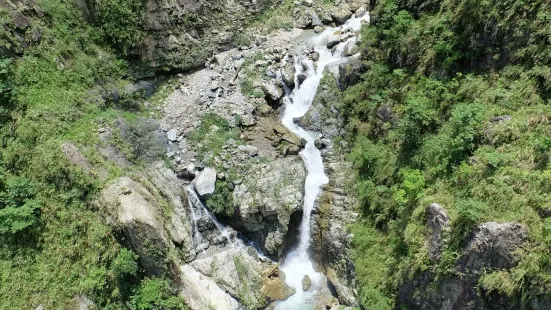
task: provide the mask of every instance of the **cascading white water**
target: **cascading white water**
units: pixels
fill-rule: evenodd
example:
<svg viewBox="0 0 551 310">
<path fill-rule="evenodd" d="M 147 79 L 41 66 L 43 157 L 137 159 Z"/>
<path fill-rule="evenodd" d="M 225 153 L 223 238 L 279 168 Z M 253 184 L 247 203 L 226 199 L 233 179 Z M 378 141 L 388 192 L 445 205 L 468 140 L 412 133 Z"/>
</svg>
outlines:
<svg viewBox="0 0 551 310">
<path fill-rule="evenodd" d="M 231 236 L 226 227 L 219 223 L 217 219 L 205 206 L 197 195 L 193 187 L 190 185 L 185 187 L 187 193 L 191 211 L 192 219 L 196 235 L 198 240 L 203 240 L 197 226 L 198 219 L 194 207 L 199 207 L 201 211 L 205 213 L 212 221 L 217 229 L 220 233 L 227 241 L 228 243 L 232 244 Z"/>
<path fill-rule="evenodd" d="M 307 168 L 307 174 L 305 185 L 303 212 L 303 218 L 299 230 L 299 242 L 297 247 L 292 251 L 288 253 L 281 268 L 286 275 L 286 281 L 288 285 L 296 289 L 296 293 L 286 300 L 277 304 L 276 309 L 285 310 L 313 309 L 317 288 L 326 284 L 321 280 L 325 279 L 323 274 L 316 272 L 309 253 L 311 240 L 310 221 L 315 202 L 323 186 L 329 182 L 325 173 L 321 154 L 314 144 L 315 134 L 304 130 L 297 125 L 294 120 L 305 115 L 310 107 L 315 96 L 326 65 L 344 58 L 342 52 L 347 41 L 340 44 L 334 54 L 324 46 L 328 36 L 340 29 L 352 28 L 352 30 L 358 30 L 361 26 L 361 21 L 370 18 L 367 14 L 364 18 L 352 18 L 339 28 L 329 28 L 312 38 L 311 42 L 320 56 L 316 64 L 302 56 L 294 57 L 296 70 L 295 84 L 299 85 L 297 76 L 301 73 L 306 73 L 307 77 L 300 86 L 287 93 L 284 98 L 285 110 L 282 122 L 285 127 L 306 141 L 305 149 L 300 153 Z M 311 280 L 312 284 L 311 289 L 305 292 L 302 289 L 302 280 L 307 275 Z"/>
</svg>

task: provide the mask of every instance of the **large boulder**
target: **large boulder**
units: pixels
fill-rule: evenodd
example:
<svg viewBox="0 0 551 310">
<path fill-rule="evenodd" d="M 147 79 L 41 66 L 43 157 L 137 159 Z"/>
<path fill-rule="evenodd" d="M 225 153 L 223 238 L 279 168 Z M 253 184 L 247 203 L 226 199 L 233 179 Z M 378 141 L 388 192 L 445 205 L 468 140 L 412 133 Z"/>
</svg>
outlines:
<svg viewBox="0 0 551 310">
<path fill-rule="evenodd" d="M 261 88 L 267 97 L 273 101 L 278 101 L 282 98 L 283 94 L 283 90 L 282 90 L 281 86 L 280 86 L 273 82 L 264 82 L 266 83 L 262 83 Z"/>
<path fill-rule="evenodd" d="M 201 198 L 205 198 L 214 193 L 215 189 L 215 185 L 217 177 L 216 171 L 211 168 L 207 167 L 194 179 L 193 184 L 195 189 L 197 193 Z"/>
<path fill-rule="evenodd" d="M 247 252 L 245 247 L 233 247 L 207 257 L 193 261 L 190 265 L 196 270 L 205 276 L 214 280 L 219 287 L 232 296 L 238 296 L 238 300 L 242 303 L 246 303 L 250 306 L 262 307 L 267 303 L 262 291 L 262 287 L 257 284 L 262 283 L 267 268 L 269 264 L 261 262 L 255 255 L 251 255 Z"/>
<path fill-rule="evenodd" d="M 187 305 L 193 310 L 215 309 L 236 310 L 241 309 L 237 300 L 220 288 L 213 279 L 205 276 L 190 265 L 184 265 L 180 267 L 180 275 L 179 277 L 181 282 L 180 289 L 180 294 L 185 300 Z"/>
<path fill-rule="evenodd" d="M 146 274 L 150 276 L 160 275 L 168 271 L 167 260 L 168 253 L 177 244 L 181 249 L 182 257 L 186 260 L 192 259 L 194 255 L 190 225 L 186 214 L 187 204 L 187 197 L 180 182 L 172 172 L 160 164 L 145 169 L 143 172 L 129 177 L 120 177 L 105 187 L 100 193 L 95 205 L 104 215 L 108 223 L 116 230 L 121 232 L 129 246 L 139 255 L 141 264 Z M 170 206 L 171 211 L 166 210 L 166 205 Z"/>
<path fill-rule="evenodd" d="M 285 239 L 285 235 L 289 228 L 289 224 L 292 214 L 301 211 L 306 172 L 303 162 L 299 157 L 294 156 L 275 160 L 267 164 L 258 164 L 249 169 L 250 173 L 245 176 L 242 183 L 236 186 L 232 196 L 237 211 L 235 216 L 229 220 L 230 225 L 241 231 L 251 239 L 259 244 L 266 253 L 273 256 L 278 256 Z"/>
<path fill-rule="evenodd" d="M 338 23 L 341 24 L 345 23 L 346 21 L 352 17 L 352 11 L 350 10 L 350 6 L 346 5 L 341 5 L 333 8 L 330 13 L 332 18 Z"/>
<path fill-rule="evenodd" d="M 326 66 L 325 70 L 331 73 L 335 78 L 340 89 L 344 90 L 354 85 L 359 82 L 362 74 L 365 73 L 368 68 L 362 61 L 359 57 L 351 57 L 330 64 Z"/>
</svg>

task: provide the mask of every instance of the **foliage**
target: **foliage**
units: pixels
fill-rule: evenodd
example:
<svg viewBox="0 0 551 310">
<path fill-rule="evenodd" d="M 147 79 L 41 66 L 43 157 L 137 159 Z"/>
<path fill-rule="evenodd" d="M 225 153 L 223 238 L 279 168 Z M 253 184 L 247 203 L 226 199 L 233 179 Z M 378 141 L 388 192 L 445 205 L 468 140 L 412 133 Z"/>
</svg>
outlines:
<svg viewBox="0 0 551 310">
<path fill-rule="evenodd" d="M 122 50 L 126 54 L 130 48 L 134 48 L 142 37 L 142 33 L 139 27 L 144 18 L 145 9 L 143 0 L 97 0 L 95 4 L 97 23 L 110 43 Z"/>
<path fill-rule="evenodd" d="M 98 124 L 109 123 L 122 116 L 136 115 L 142 111 L 128 112 L 106 105 L 98 93 L 113 85 L 122 85 L 129 82 L 123 80 L 127 65 L 125 61 L 118 59 L 113 50 L 104 45 L 103 30 L 90 26 L 72 1 L 56 0 L 38 0 L 44 16 L 31 16 L 31 24 L 41 31 L 42 40 L 25 48 L 23 54 L 9 60 L 0 60 L 0 84 L 2 88 L 0 103 L 0 230 L 0 309 L 33 309 L 41 304 L 46 308 L 72 308 L 75 295 L 82 294 L 89 296 L 101 309 L 124 309 L 132 292 L 142 276 L 133 253 L 121 248 L 111 230 L 91 206 L 91 202 L 105 181 L 93 170 L 88 172 L 70 163 L 60 147 L 68 141 L 76 145 L 95 166 L 110 168 L 110 164 L 98 153 L 97 148 L 103 146 L 97 135 Z M 117 172 L 109 168 L 107 178 L 113 178 Z"/>
<path fill-rule="evenodd" d="M 352 144 L 349 158 L 358 173 L 356 188 L 363 219 L 354 225 L 354 258 L 360 284 L 359 294 L 363 304 L 369 308 L 399 308 L 395 303 L 398 286 L 417 271 L 430 269 L 437 274 L 451 272 L 465 242 L 475 226 L 486 221 L 516 221 L 525 225 L 530 233 L 529 242 L 518 266 L 503 272 L 490 273 L 481 280 L 481 286 L 493 292 L 500 292 L 522 305 L 542 292 L 551 292 L 551 250 L 546 229 L 551 208 L 549 203 L 550 147 L 549 139 L 551 112 L 548 103 L 550 96 L 551 51 L 550 32 L 551 10 L 543 0 L 490 2 L 479 0 L 426 1 L 422 3 L 399 0 L 381 0 L 371 11 L 372 24 L 362 29 L 362 57 L 369 69 L 362 77 L 362 81 L 345 92 L 343 115 L 348 121 L 349 139 Z M 439 202 L 451 217 L 451 226 L 442 260 L 429 263 L 424 244 L 426 209 L 431 202 Z"/>
<path fill-rule="evenodd" d="M 228 186 L 229 186 L 227 182 L 218 180 L 216 182 L 215 192 L 211 196 L 207 198 L 206 203 L 206 207 L 215 214 L 219 216 L 224 216 L 228 217 L 233 215 L 235 211 L 232 192 Z"/>
<path fill-rule="evenodd" d="M 36 223 L 38 218 L 38 213 L 42 203 L 35 198 L 36 194 L 36 188 L 29 180 L 15 176 L 10 177 L 5 175 L 0 169 L 0 235 L 12 235 L 27 229 Z"/>
<path fill-rule="evenodd" d="M 239 140 L 239 129 L 235 127 L 231 127 L 229 121 L 214 113 L 207 113 L 202 116 L 200 125 L 186 135 L 189 142 L 197 145 L 200 159 L 208 161 L 212 161 L 213 157 L 221 152 L 223 145 L 230 139 Z M 207 164 L 214 164 L 211 162 L 207 162 Z"/>
<path fill-rule="evenodd" d="M 174 296 L 174 290 L 171 286 L 170 282 L 167 280 L 156 278 L 146 278 L 141 284 L 131 299 L 131 302 L 134 309 L 141 310 L 183 310 L 187 309 L 182 299 L 179 297 Z"/>
</svg>

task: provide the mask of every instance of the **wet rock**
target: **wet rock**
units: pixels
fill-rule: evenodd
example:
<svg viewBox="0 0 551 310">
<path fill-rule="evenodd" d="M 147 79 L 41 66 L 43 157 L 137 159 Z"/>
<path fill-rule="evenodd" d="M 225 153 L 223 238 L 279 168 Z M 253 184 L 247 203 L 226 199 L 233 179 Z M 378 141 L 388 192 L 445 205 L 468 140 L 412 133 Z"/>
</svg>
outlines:
<svg viewBox="0 0 551 310">
<path fill-rule="evenodd" d="M 307 275 L 305 275 L 302 280 L 301 282 L 302 286 L 302 290 L 304 291 L 308 291 L 310 288 L 312 284 L 310 277 Z"/>
<path fill-rule="evenodd" d="M 267 298 L 271 301 L 281 301 L 286 299 L 296 293 L 295 289 L 288 286 L 285 281 L 285 273 L 277 268 L 272 271 L 269 274 L 264 280 L 262 284 L 262 291 Z"/>
<path fill-rule="evenodd" d="M 337 45 L 341 42 L 341 39 L 339 35 L 337 34 L 332 34 L 328 36 L 327 47 L 328 48 L 330 49 Z"/>
<path fill-rule="evenodd" d="M 291 61 L 285 64 L 285 65 L 282 69 L 281 73 L 283 82 L 289 87 L 293 87 L 295 83 L 295 76 L 296 70 L 294 65 Z"/>
<path fill-rule="evenodd" d="M 211 168 L 207 167 L 194 179 L 193 184 L 196 191 L 199 196 L 204 199 L 209 195 L 213 194 L 215 190 L 216 176 L 216 171 Z"/>
<path fill-rule="evenodd" d="M 314 30 L 315 32 L 316 33 L 320 33 L 324 30 L 323 26 L 315 26 Z"/>
<path fill-rule="evenodd" d="M 307 78 L 306 74 L 305 74 L 302 73 L 297 76 L 298 84 L 300 87 L 302 84 Z M 319 55 L 318 53 L 318 57 L 319 59 Z"/>
</svg>

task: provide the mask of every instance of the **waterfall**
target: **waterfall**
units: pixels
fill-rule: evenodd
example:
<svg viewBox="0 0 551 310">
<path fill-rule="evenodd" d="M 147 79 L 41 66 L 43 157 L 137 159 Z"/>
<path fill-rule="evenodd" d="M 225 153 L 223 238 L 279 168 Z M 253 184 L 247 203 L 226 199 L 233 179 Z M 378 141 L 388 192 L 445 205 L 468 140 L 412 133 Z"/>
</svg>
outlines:
<svg viewBox="0 0 551 310">
<path fill-rule="evenodd" d="M 321 192 L 323 186 L 329 182 L 325 173 L 321 153 L 314 145 L 316 135 L 301 128 L 295 123 L 295 119 L 304 116 L 310 107 L 314 99 L 326 65 L 344 59 L 343 50 L 348 41 L 339 44 L 334 54 L 324 46 L 328 36 L 339 30 L 339 28 L 329 28 L 310 39 L 320 57 L 316 64 L 303 56 L 294 57 L 296 72 L 295 81 L 298 86 L 298 74 L 305 73 L 307 77 L 300 86 L 292 90 L 286 90 L 284 98 L 285 110 L 282 120 L 283 125 L 298 136 L 306 141 L 305 147 L 300 154 L 304 161 L 307 169 L 307 174 L 305 185 L 303 216 L 299 229 L 299 239 L 298 246 L 287 254 L 283 264 L 280 268 L 285 272 L 287 285 L 296 288 L 296 294 L 277 305 L 275 309 L 312 309 L 316 295 L 316 288 L 326 284 L 324 275 L 316 271 L 309 253 L 311 241 L 310 218 L 317 198 Z M 368 14 L 365 18 L 352 18 L 340 27 L 340 29 L 352 28 L 352 30 L 358 30 L 361 26 L 361 20 L 369 18 Z M 312 288 L 305 293 L 302 289 L 302 280 L 306 275 L 311 279 Z"/>
<path fill-rule="evenodd" d="M 268 262 L 274 262 L 264 254 L 256 243 L 246 240 L 246 243 L 232 235 L 228 228 L 219 222 L 215 216 L 208 210 L 202 201 L 201 201 L 192 185 L 187 185 L 185 189 L 187 193 L 194 233 L 193 238 L 194 246 L 199 246 L 205 242 L 198 228 L 198 224 L 197 223 L 199 219 L 197 216 L 196 208 L 208 216 L 208 217 L 214 224 L 221 237 L 226 239 L 228 247 L 244 247 L 251 246 L 255 251 L 257 256 L 261 261 Z M 205 249 L 201 249 L 203 253 Z"/>
</svg>

